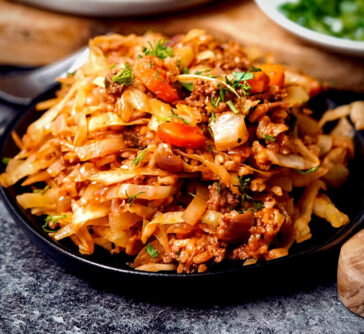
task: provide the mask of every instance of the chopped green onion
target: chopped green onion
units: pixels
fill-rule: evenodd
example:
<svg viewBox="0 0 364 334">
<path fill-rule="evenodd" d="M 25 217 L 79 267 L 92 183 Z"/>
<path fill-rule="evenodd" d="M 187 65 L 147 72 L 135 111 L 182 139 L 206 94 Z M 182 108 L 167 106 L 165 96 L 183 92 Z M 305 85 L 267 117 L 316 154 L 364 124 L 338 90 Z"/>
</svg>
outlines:
<svg viewBox="0 0 364 334">
<path fill-rule="evenodd" d="M 143 150 L 133 161 L 134 166 L 137 166 L 145 157 L 147 151 L 145 150 Z"/>
<path fill-rule="evenodd" d="M 137 196 L 143 193 L 146 193 L 142 191 L 130 196 L 129 196 L 126 191 L 125 194 L 127 197 L 126 201 L 128 202 L 129 207 L 131 207 L 133 205 L 137 198 Z"/>
<path fill-rule="evenodd" d="M 276 138 L 268 134 L 265 134 L 263 137 L 264 139 L 270 142 L 275 142 L 276 140 Z"/>
<path fill-rule="evenodd" d="M 41 193 L 39 194 L 44 195 L 50 187 L 48 186 L 50 185 L 47 185 L 43 188 L 45 189 L 35 189 L 34 188 L 33 193 Z"/>
<path fill-rule="evenodd" d="M 239 112 L 239 111 L 236 107 L 231 100 L 227 101 L 226 103 L 234 114 L 238 114 Z"/>
<path fill-rule="evenodd" d="M 315 166 L 317 167 L 314 167 L 308 170 L 298 170 L 298 172 L 304 175 L 306 175 L 314 172 L 318 170 L 319 166 Z"/>
</svg>

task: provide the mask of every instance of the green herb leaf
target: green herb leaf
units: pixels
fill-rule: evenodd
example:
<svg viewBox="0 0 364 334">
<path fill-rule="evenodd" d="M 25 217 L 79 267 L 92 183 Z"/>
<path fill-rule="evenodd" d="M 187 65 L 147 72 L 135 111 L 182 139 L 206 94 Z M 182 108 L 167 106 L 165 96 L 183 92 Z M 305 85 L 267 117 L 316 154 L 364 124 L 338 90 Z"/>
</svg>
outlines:
<svg viewBox="0 0 364 334">
<path fill-rule="evenodd" d="M 183 68 L 183 73 L 185 74 L 189 74 L 189 69 L 186 67 Z"/>
<path fill-rule="evenodd" d="M 131 85 L 134 81 L 134 77 L 132 69 L 130 65 L 128 64 L 126 64 L 124 68 L 118 73 L 112 77 L 112 81 L 115 83 L 121 84 L 125 86 L 127 86 Z"/>
<path fill-rule="evenodd" d="M 268 141 L 271 142 L 275 142 L 276 140 L 276 138 L 270 135 L 266 134 L 264 134 L 263 138 Z"/>
<path fill-rule="evenodd" d="M 298 170 L 298 172 L 304 175 L 306 175 L 314 172 L 318 170 L 319 166 L 315 166 L 317 167 L 314 167 L 308 170 Z"/>
<path fill-rule="evenodd" d="M 262 209 L 264 205 L 263 202 L 259 201 L 254 201 L 253 204 L 253 208 L 257 211 L 261 210 Z"/>
<path fill-rule="evenodd" d="M 224 102 L 225 100 L 225 93 L 223 88 L 221 84 L 218 85 L 219 89 L 219 94 L 220 100 Z"/>
<path fill-rule="evenodd" d="M 34 188 L 33 193 L 41 193 L 39 194 L 44 195 L 50 187 L 48 186 L 50 185 L 46 185 L 43 189 L 35 189 Z"/>
<path fill-rule="evenodd" d="M 145 157 L 147 151 L 145 150 L 143 150 L 133 161 L 134 166 L 137 166 Z"/>
<path fill-rule="evenodd" d="M 240 192 L 243 194 L 247 191 L 250 185 L 252 180 L 250 175 L 244 175 L 239 178 L 239 182 Z"/>
<path fill-rule="evenodd" d="M 211 95 L 211 103 L 214 109 L 216 109 L 218 105 L 219 104 L 221 99 L 220 96 L 215 100 L 213 95 L 212 97 Z"/>
<path fill-rule="evenodd" d="M 239 210 L 238 213 L 243 214 L 241 213 L 250 212 L 256 212 L 262 209 L 264 206 L 263 202 L 259 201 L 251 201 L 250 204 L 252 204 L 252 207 L 250 207 L 243 209 Z"/>
<path fill-rule="evenodd" d="M 10 162 L 11 158 L 7 157 L 3 157 L 5 158 L 2 158 L 2 162 L 5 166 L 6 165 Z"/>
<path fill-rule="evenodd" d="M 241 81 L 245 81 L 250 80 L 254 78 L 254 73 L 250 72 L 233 72 L 233 73 L 235 80 L 241 82 Z"/>
<path fill-rule="evenodd" d="M 59 219 L 63 219 L 67 217 L 67 215 L 65 214 L 61 215 L 57 215 L 51 216 L 50 215 L 45 218 L 45 222 L 48 224 L 49 222 L 56 223 Z"/>
<path fill-rule="evenodd" d="M 187 125 L 191 124 L 190 123 L 190 122 L 186 120 L 186 119 L 175 113 L 173 109 L 171 109 L 172 117 L 173 117 L 178 120 L 179 119 L 180 121 L 181 119 L 183 123 Z"/>
<path fill-rule="evenodd" d="M 221 193 L 221 185 L 220 180 L 217 185 L 217 189 L 219 194 Z"/>
<path fill-rule="evenodd" d="M 43 231 L 47 233 L 55 233 L 57 230 L 47 228 L 49 227 L 49 223 L 53 223 L 54 224 L 60 219 L 66 218 L 68 216 L 64 214 L 64 215 L 47 216 L 45 219 L 45 224 L 43 225 L 42 226 Z"/>
<path fill-rule="evenodd" d="M 153 258 L 159 257 L 158 256 L 158 251 L 151 245 L 153 244 L 148 244 L 146 248 L 146 252 Z"/>
<path fill-rule="evenodd" d="M 263 71 L 259 68 L 252 66 L 249 70 L 249 72 L 260 72 Z"/>
<path fill-rule="evenodd" d="M 131 207 L 134 203 L 136 200 L 138 195 L 145 193 L 146 192 L 142 191 L 130 196 L 129 196 L 126 191 L 125 194 L 127 197 L 126 201 L 128 202 L 129 207 Z"/>
<path fill-rule="evenodd" d="M 212 110 L 211 109 L 211 114 L 209 119 L 209 123 L 211 123 L 215 121 L 216 119 L 215 112 Z"/>
<path fill-rule="evenodd" d="M 145 47 L 143 49 L 144 54 L 147 55 L 151 55 L 156 56 L 161 59 L 164 59 L 168 57 L 172 57 L 174 56 L 174 52 L 172 48 L 173 47 L 167 46 L 164 45 L 168 42 L 165 40 L 158 40 L 153 46 L 152 43 L 148 42 L 149 46 L 149 48 Z"/>
<path fill-rule="evenodd" d="M 42 224 L 42 228 L 44 232 L 49 233 L 54 233 L 58 230 L 53 230 L 48 228 L 49 226 L 48 227 L 48 222 L 46 222 L 43 226 Z"/>
<path fill-rule="evenodd" d="M 188 91 L 193 92 L 194 88 L 194 87 L 193 83 L 181 82 L 183 83 L 181 83 L 183 87 L 187 89 Z"/>
<path fill-rule="evenodd" d="M 236 107 L 231 100 L 227 101 L 226 103 L 234 114 L 238 114 L 239 112 L 239 111 Z"/>
<path fill-rule="evenodd" d="M 162 78 L 160 75 L 159 69 L 157 68 L 156 70 L 157 78 L 162 82 L 166 84 L 166 83 Z"/>
</svg>

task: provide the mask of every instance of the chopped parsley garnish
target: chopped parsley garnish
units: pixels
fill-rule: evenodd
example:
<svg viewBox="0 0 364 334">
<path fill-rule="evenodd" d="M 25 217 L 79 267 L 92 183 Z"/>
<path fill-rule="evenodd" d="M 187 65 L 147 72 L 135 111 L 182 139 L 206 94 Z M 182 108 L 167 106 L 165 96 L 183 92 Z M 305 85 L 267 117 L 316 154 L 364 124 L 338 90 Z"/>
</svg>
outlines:
<svg viewBox="0 0 364 334">
<path fill-rule="evenodd" d="M 190 122 L 186 120 L 186 119 L 175 113 L 173 109 L 171 109 L 172 117 L 173 117 L 178 120 L 181 120 L 184 124 L 189 125 L 190 123 Z"/>
<path fill-rule="evenodd" d="M 162 78 L 160 74 L 158 67 L 156 70 L 157 78 L 162 82 L 166 84 L 166 83 Z"/>
<path fill-rule="evenodd" d="M 209 152 L 213 152 L 213 146 L 210 144 L 207 145 Z"/>
<path fill-rule="evenodd" d="M 33 193 L 41 193 L 39 194 L 44 195 L 50 187 L 48 186 L 50 185 L 46 185 L 43 189 L 35 189 L 34 188 Z"/>
<path fill-rule="evenodd" d="M 221 185 L 220 180 L 217 184 L 217 188 L 219 195 L 221 191 Z"/>
<path fill-rule="evenodd" d="M 130 65 L 128 64 L 126 64 L 124 68 L 122 70 L 112 77 L 112 81 L 115 83 L 121 84 L 125 86 L 128 86 L 132 84 L 134 80 L 134 77 L 132 69 Z"/>
<path fill-rule="evenodd" d="M 264 206 L 263 202 L 259 201 L 251 201 L 252 207 L 250 207 L 243 209 L 239 210 L 238 213 L 242 213 L 241 214 L 249 211 L 251 212 L 255 212 L 261 210 Z"/>
<path fill-rule="evenodd" d="M 233 72 L 233 74 L 236 82 L 237 81 L 245 81 L 250 80 L 254 78 L 254 73 L 250 72 Z"/>
<path fill-rule="evenodd" d="M 183 73 L 185 74 L 189 74 L 189 69 L 186 67 L 183 68 Z"/>
<path fill-rule="evenodd" d="M 263 137 L 264 139 L 270 142 L 275 142 L 276 140 L 276 138 L 268 134 L 265 134 Z"/>
<path fill-rule="evenodd" d="M 48 228 L 49 226 L 48 227 L 48 222 L 46 222 L 43 226 L 42 224 L 42 228 L 44 232 L 49 233 L 54 233 L 58 230 L 53 230 Z"/>
<path fill-rule="evenodd" d="M 263 71 L 259 68 L 252 66 L 249 70 L 249 72 L 260 72 Z"/>
<path fill-rule="evenodd" d="M 63 214 L 65 215 L 61 215 L 47 216 L 45 219 L 45 221 L 48 225 L 49 222 L 56 223 L 59 219 L 63 219 L 67 217 L 67 215 Z"/>
<path fill-rule="evenodd" d="M 126 191 L 125 194 L 127 197 L 126 201 L 128 202 L 129 207 L 131 207 L 134 203 L 136 200 L 138 195 L 145 193 L 146 192 L 142 191 L 130 196 L 129 196 Z"/>
<path fill-rule="evenodd" d="M 212 110 L 211 109 L 211 114 L 209 119 L 209 123 L 211 123 L 215 121 L 216 119 L 215 112 Z"/>
<path fill-rule="evenodd" d="M 215 100 L 214 96 L 211 96 L 211 104 L 215 110 L 219 104 L 221 99 L 220 96 Z"/>
<path fill-rule="evenodd" d="M 2 158 L 2 163 L 6 165 L 10 162 L 11 158 L 7 157 L 3 157 L 5 158 Z"/>
<path fill-rule="evenodd" d="M 146 248 L 146 252 L 153 258 L 159 257 L 158 256 L 158 251 L 151 245 L 153 244 L 148 244 Z"/>
<path fill-rule="evenodd" d="M 75 75 L 76 71 L 72 71 L 74 72 L 69 72 L 67 73 L 67 77 L 71 77 Z"/>
<path fill-rule="evenodd" d="M 194 86 L 193 83 L 189 83 L 185 82 L 184 84 L 183 82 L 181 83 L 184 88 L 191 92 L 194 90 Z"/>
<path fill-rule="evenodd" d="M 174 52 L 172 48 L 173 47 L 167 46 L 164 45 L 168 42 L 165 40 L 158 40 L 154 45 L 150 42 L 148 42 L 149 46 L 149 48 L 145 47 L 143 49 L 144 54 L 147 55 L 152 55 L 157 57 L 161 59 L 164 59 L 168 57 L 172 57 L 174 56 Z"/>
<path fill-rule="evenodd" d="M 298 172 L 304 175 L 306 175 L 314 172 L 318 170 L 319 166 L 315 166 L 317 167 L 314 167 L 308 170 L 298 170 Z"/>
<path fill-rule="evenodd" d="M 241 193 L 243 193 L 247 191 L 251 183 L 251 177 L 248 175 L 244 175 L 239 178 L 239 185 Z"/>
<path fill-rule="evenodd" d="M 224 102 L 225 100 L 225 93 L 223 88 L 221 84 L 218 85 L 219 89 L 219 94 L 220 100 Z"/>
<path fill-rule="evenodd" d="M 49 223 L 55 223 L 60 219 L 66 218 L 68 216 L 64 214 L 64 215 L 47 216 L 45 219 L 45 224 L 43 225 L 42 226 L 43 231 L 47 233 L 54 233 L 58 230 L 49 229 Z"/>
<path fill-rule="evenodd" d="M 247 96 L 251 87 L 247 82 L 249 80 L 253 79 L 254 77 L 254 73 L 252 72 L 233 72 L 234 77 L 235 81 L 231 85 L 235 88 L 233 89 L 237 89 L 241 88 L 244 95 Z"/>
<path fill-rule="evenodd" d="M 239 111 L 236 107 L 231 100 L 227 101 L 226 103 L 234 114 L 238 114 L 239 112 Z"/>
<path fill-rule="evenodd" d="M 147 151 L 145 150 L 143 150 L 133 161 L 134 166 L 137 166 L 145 157 Z"/>
</svg>

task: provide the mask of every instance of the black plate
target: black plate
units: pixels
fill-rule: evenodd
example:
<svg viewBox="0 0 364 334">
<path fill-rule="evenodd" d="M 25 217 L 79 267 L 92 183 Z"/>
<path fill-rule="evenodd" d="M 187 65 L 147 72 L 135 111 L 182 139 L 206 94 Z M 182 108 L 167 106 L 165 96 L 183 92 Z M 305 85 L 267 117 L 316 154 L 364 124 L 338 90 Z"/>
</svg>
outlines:
<svg viewBox="0 0 364 334">
<path fill-rule="evenodd" d="M 333 253 L 335 262 L 338 248 L 345 240 L 361 227 L 364 219 L 363 201 L 364 187 L 364 180 L 362 172 L 364 167 L 364 139 L 358 132 L 355 137 L 356 157 L 350 163 L 350 176 L 344 187 L 329 192 L 330 196 L 340 209 L 349 215 L 351 222 L 342 228 L 334 229 L 326 222 L 315 217 L 310 224 L 313 238 L 303 243 L 292 247 L 289 256 L 270 261 L 248 266 L 242 266 L 241 261 L 228 262 L 215 266 L 208 273 L 180 274 L 172 272 L 163 272 L 155 273 L 135 271 L 126 264 L 132 259 L 125 255 L 111 255 L 102 249 L 97 247 L 94 254 L 90 256 L 80 255 L 77 247 L 67 240 L 59 242 L 53 241 L 40 227 L 43 223 L 42 219 L 33 216 L 18 205 L 15 199 L 15 195 L 25 191 L 18 185 L 0 189 L 1 197 L 9 212 L 16 222 L 32 241 L 62 264 L 74 271 L 85 274 L 89 278 L 94 277 L 121 282 L 119 279 L 143 283 L 147 279 L 152 284 L 179 284 L 179 288 L 192 286 L 201 288 L 207 287 L 206 283 L 225 281 L 232 279 L 241 283 L 257 283 L 263 277 L 275 278 L 280 281 L 289 274 L 287 282 L 292 280 L 292 273 L 301 278 L 303 273 L 307 279 L 307 273 L 324 273 L 327 260 Z M 1 139 L 0 152 L 2 157 L 14 156 L 18 151 L 9 134 L 14 130 L 20 135 L 24 133 L 28 125 L 39 117 L 39 112 L 34 111 L 34 107 L 37 102 L 54 96 L 55 91 L 59 86 L 53 86 L 24 110 L 18 111 L 15 119 L 8 127 Z M 318 117 L 324 110 L 359 99 L 363 99 L 364 95 L 332 91 L 328 91 L 313 99 L 311 105 Z"/>
</svg>

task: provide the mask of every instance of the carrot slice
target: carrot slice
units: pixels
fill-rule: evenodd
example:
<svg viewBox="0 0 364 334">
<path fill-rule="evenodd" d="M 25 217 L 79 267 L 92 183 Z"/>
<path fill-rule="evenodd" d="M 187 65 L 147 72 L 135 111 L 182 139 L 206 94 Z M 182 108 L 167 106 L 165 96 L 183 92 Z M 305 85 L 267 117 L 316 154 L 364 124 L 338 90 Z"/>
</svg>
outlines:
<svg viewBox="0 0 364 334">
<path fill-rule="evenodd" d="M 166 143 L 180 147 L 191 148 L 197 148 L 201 147 L 205 145 L 206 139 L 201 129 L 197 126 L 190 126 L 182 123 L 172 122 L 165 122 L 158 127 L 157 134 L 162 141 Z"/>
<path fill-rule="evenodd" d="M 269 83 L 270 86 L 276 86 L 283 87 L 284 85 L 284 72 L 285 70 L 283 66 L 278 64 L 264 64 L 259 66 L 259 68 L 261 68 L 263 72 L 267 74 L 270 80 Z"/>
<path fill-rule="evenodd" d="M 154 61 L 153 62 L 153 57 L 145 57 L 142 59 L 138 60 L 134 68 L 136 77 L 151 91 L 159 98 L 167 102 L 172 102 L 180 99 L 176 90 L 170 83 L 167 78 L 166 71 L 162 68 L 158 67 Z"/>
<path fill-rule="evenodd" d="M 251 93 L 261 93 L 267 90 L 268 90 L 269 86 L 270 79 L 269 79 L 268 75 L 263 72 L 254 72 L 254 76 L 252 79 L 248 80 L 248 83 L 251 87 L 252 88 L 248 91 Z"/>
</svg>

